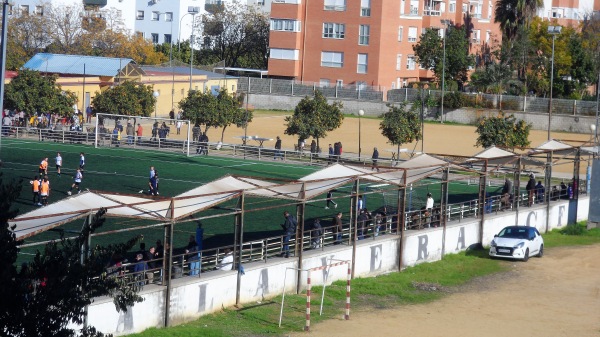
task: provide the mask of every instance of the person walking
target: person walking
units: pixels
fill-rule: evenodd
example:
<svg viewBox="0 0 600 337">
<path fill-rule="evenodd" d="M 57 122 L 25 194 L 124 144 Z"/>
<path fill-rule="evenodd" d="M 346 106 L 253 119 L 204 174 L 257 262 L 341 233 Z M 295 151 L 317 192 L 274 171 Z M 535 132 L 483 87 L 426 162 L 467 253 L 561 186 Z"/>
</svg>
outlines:
<svg viewBox="0 0 600 337">
<path fill-rule="evenodd" d="M 533 174 L 530 174 L 528 182 L 526 186 L 526 190 L 528 194 L 528 206 L 530 207 L 533 205 L 536 188 L 536 182 Z"/>
<path fill-rule="evenodd" d="M 289 245 L 290 237 L 296 233 L 297 220 L 287 210 L 283 213 L 285 220 L 281 226 L 284 232 L 283 245 L 283 250 L 281 254 L 281 257 L 289 258 Z"/>
<path fill-rule="evenodd" d="M 82 173 L 84 171 L 85 163 L 85 157 L 84 152 L 80 152 L 80 156 L 79 169 Z"/>
<path fill-rule="evenodd" d="M 311 240 L 311 245 L 312 249 L 316 249 L 320 248 L 321 239 L 322 231 L 322 227 L 320 223 L 320 219 L 316 219 L 313 224 L 312 230 L 310 234 Z"/>
<path fill-rule="evenodd" d="M 329 207 L 332 203 L 334 206 L 334 208 L 337 208 L 338 204 L 334 202 L 332 198 L 333 196 L 333 190 L 330 190 L 327 192 L 326 203 L 325 209 L 329 209 Z"/>
<path fill-rule="evenodd" d="M 74 177 L 74 181 L 71 187 L 67 193 L 68 195 L 72 195 L 72 191 L 74 187 L 75 189 L 76 187 L 78 195 L 81 192 L 80 187 L 81 182 L 83 177 L 81 169 L 77 169 L 77 170 Z"/>
<path fill-rule="evenodd" d="M 32 186 L 33 201 L 33 205 L 41 206 L 40 199 L 40 185 L 41 183 L 37 175 L 36 175 L 33 180 L 29 181 Z"/>
<path fill-rule="evenodd" d="M 40 188 L 40 193 L 41 205 L 43 206 L 47 206 L 48 202 L 48 198 L 50 193 L 50 183 L 48 179 L 48 176 L 44 176 L 43 180 L 41 181 Z M 39 202 L 38 205 L 40 205 Z"/>
<path fill-rule="evenodd" d="M 379 172 L 378 162 L 379 154 L 377 147 L 374 147 L 373 153 L 372 156 L 372 165 L 371 170 L 375 169 Z"/>
</svg>

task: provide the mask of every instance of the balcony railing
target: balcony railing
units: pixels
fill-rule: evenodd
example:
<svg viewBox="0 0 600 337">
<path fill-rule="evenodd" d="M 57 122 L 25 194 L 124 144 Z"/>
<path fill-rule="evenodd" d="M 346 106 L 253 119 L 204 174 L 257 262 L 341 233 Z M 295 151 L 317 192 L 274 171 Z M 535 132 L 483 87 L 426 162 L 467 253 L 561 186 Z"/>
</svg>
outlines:
<svg viewBox="0 0 600 337">
<path fill-rule="evenodd" d="M 417 7 L 411 7 L 410 10 L 409 15 L 419 15 L 419 11 Z"/>
<path fill-rule="evenodd" d="M 424 7 L 424 11 L 423 15 L 426 16 L 441 16 L 441 12 L 440 10 L 426 7 L 425 9 Z"/>
</svg>

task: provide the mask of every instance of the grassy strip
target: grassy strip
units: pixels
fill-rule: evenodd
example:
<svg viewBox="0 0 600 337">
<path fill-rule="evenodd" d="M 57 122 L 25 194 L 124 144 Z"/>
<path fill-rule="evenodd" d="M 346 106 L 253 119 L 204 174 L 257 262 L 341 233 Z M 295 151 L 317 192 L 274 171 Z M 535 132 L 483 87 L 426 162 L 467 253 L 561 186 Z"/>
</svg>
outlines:
<svg viewBox="0 0 600 337">
<path fill-rule="evenodd" d="M 511 265 L 497 260 L 488 259 L 487 250 L 469 250 L 458 254 L 446 255 L 442 261 L 420 264 L 402 271 L 371 278 L 360 278 L 352 280 L 352 312 L 379 309 L 392 308 L 396 306 L 432 301 L 446 295 L 445 288 L 458 286 L 478 277 L 504 271 Z M 298 332 L 304 330 L 305 294 L 286 296 L 282 329 L 278 325 L 281 297 L 277 297 L 267 302 L 258 303 L 238 309 L 226 309 L 219 313 L 203 316 L 193 322 L 166 329 L 149 329 L 139 334 L 130 335 L 135 337 L 188 336 L 247 336 L 284 335 L 290 332 Z M 315 314 L 311 316 L 313 324 L 324 320 L 342 317 L 345 300 L 345 281 L 338 281 L 327 287 L 323 307 L 323 316 L 317 315 L 322 287 L 313 287 L 312 309 Z M 576 225 L 554 230 L 543 236 L 547 247 L 553 247 L 596 244 L 600 242 L 600 229 L 585 230 L 585 222 L 581 222 Z"/>
</svg>

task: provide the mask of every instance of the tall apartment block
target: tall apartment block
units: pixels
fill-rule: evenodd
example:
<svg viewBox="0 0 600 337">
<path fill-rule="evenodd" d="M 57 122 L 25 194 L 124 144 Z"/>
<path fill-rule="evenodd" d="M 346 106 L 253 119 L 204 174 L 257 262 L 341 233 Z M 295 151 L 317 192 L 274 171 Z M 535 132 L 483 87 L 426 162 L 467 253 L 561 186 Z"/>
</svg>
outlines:
<svg viewBox="0 0 600 337">
<path fill-rule="evenodd" d="M 355 1 L 341 0 L 282 0 L 272 3 L 271 11 L 270 56 L 268 70 L 271 77 L 289 78 L 307 82 L 315 82 L 321 85 L 337 85 L 376 86 L 389 89 L 404 87 L 408 82 L 427 80 L 433 78 L 433 72 L 418 67 L 412 47 L 426 29 L 436 29 L 442 37 L 448 27 L 441 23 L 448 19 L 453 25 L 464 25 L 466 20 L 472 27 L 470 36 L 471 52 L 479 51 L 481 47 L 500 37 L 497 25 L 493 23 L 494 0 L 473 0 L 464 2 L 453 0 L 359 0 Z"/>
</svg>

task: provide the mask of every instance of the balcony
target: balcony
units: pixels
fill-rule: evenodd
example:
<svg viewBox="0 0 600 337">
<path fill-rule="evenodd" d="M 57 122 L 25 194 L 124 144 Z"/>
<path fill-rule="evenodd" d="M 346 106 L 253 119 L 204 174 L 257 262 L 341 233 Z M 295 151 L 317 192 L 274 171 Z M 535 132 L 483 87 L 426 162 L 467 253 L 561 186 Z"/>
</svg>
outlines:
<svg viewBox="0 0 600 337">
<path fill-rule="evenodd" d="M 438 9 L 434 9 L 436 8 L 426 6 L 424 9 L 423 15 L 426 16 L 441 16 L 441 11 Z"/>
<path fill-rule="evenodd" d="M 472 43 L 475 44 L 480 44 L 481 42 L 480 38 L 472 38 Z"/>
<path fill-rule="evenodd" d="M 301 0 L 274 0 L 271 2 L 276 3 L 293 4 L 300 4 L 301 2 Z"/>
<path fill-rule="evenodd" d="M 107 5 L 107 0 L 83 0 L 83 5 L 86 6 L 98 6 L 102 7 Z"/>
<path fill-rule="evenodd" d="M 419 15 L 419 11 L 417 7 L 411 7 L 410 10 L 409 15 L 413 16 L 417 16 Z"/>
<path fill-rule="evenodd" d="M 205 11 L 209 12 L 210 13 L 214 13 L 216 12 L 224 9 L 224 1 L 216 0 L 209 1 L 211 0 L 205 2 Z"/>
</svg>

